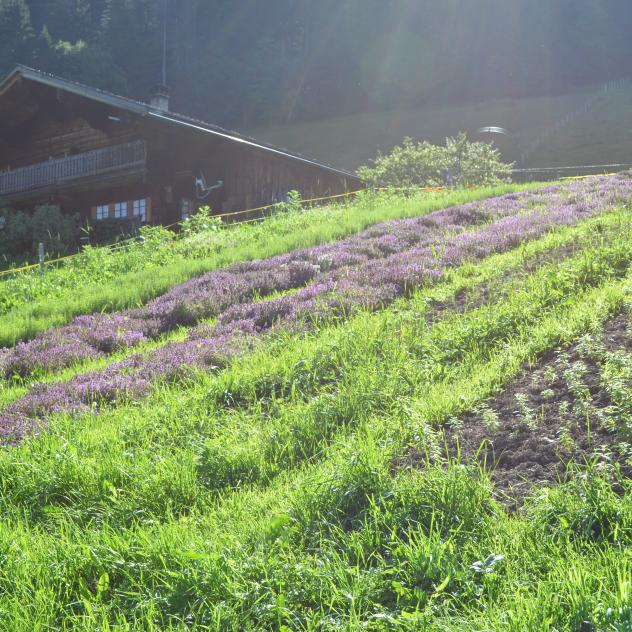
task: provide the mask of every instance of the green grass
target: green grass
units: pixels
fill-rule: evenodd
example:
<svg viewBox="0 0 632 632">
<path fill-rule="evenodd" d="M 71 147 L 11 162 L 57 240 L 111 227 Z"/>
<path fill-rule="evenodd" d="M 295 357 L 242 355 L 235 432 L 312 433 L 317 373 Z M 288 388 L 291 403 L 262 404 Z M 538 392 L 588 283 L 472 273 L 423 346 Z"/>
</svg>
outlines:
<svg viewBox="0 0 632 632">
<path fill-rule="evenodd" d="M 546 130 L 582 105 L 604 86 L 597 85 L 589 90 L 547 97 L 496 100 L 471 104 L 404 111 L 366 113 L 290 125 L 249 130 L 254 137 L 309 155 L 339 167 L 354 170 L 374 158 L 379 151 L 386 153 L 408 136 L 442 145 L 447 138 L 465 130 L 474 139 L 478 128 L 485 126 L 501 126 L 509 131 L 509 135 L 498 139 L 497 143 L 507 163 L 517 161 L 523 149 L 536 138 L 546 135 L 546 140 L 528 159 L 526 167 L 543 167 L 622 163 L 630 163 L 632 152 L 632 87 L 628 85 L 622 88 L 600 96 L 591 110 L 554 134 L 547 134 Z"/>
<path fill-rule="evenodd" d="M 464 265 L 455 271 L 448 271 L 440 286 L 429 288 L 423 292 L 428 305 L 454 300 L 456 294 L 475 291 L 480 284 L 493 285 L 501 275 L 517 275 L 524 267 L 534 265 L 545 256 L 556 261 L 567 248 L 572 247 L 574 252 L 593 247 L 597 241 L 601 246 L 619 239 L 629 231 L 627 210 L 617 209 L 586 221 L 577 226 L 556 228 L 548 235 L 532 242 L 525 243 L 520 250 L 490 257 L 483 263 L 476 266 Z M 25 393 L 32 384 L 65 381 L 79 374 L 100 369 L 138 353 L 149 352 L 171 342 L 185 340 L 188 329 L 180 328 L 158 338 L 133 348 L 124 348 L 105 358 L 82 361 L 65 369 L 52 373 L 38 372 L 27 378 L 0 380 L 0 406 L 6 405 Z M 264 300 L 271 300 L 280 295 L 276 293 L 269 296 Z M 212 324 L 216 319 L 208 319 L 205 323 Z"/>
<path fill-rule="evenodd" d="M 117 310 L 142 304 L 177 284 L 195 276 L 241 261 L 268 257 L 302 247 L 307 247 L 342 238 L 378 222 L 397 218 L 417 216 L 435 210 L 524 188 L 517 185 L 505 185 L 495 188 L 434 194 L 421 193 L 405 198 L 389 193 L 362 196 L 354 203 L 307 209 L 303 211 L 277 214 L 257 224 L 245 224 L 232 228 L 199 235 L 175 244 L 158 233 L 156 239 L 129 251 L 110 253 L 108 249 L 93 249 L 73 264 L 51 272 L 41 278 L 35 273 L 0 282 L 0 303 L 6 305 L 0 330 L 0 347 L 13 345 L 16 341 L 30 338 L 49 327 L 66 323 L 74 316 L 87 313 Z"/>
<path fill-rule="evenodd" d="M 450 273 L 443 284 L 423 289 L 381 312 L 360 314 L 301 335 L 271 336 L 257 352 L 215 373 L 195 373 L 182 383 L 158 386 L 148 399 L 114 407 L 98 417 L 54 417 L 49 429 L 0 455 L 0 629 L 15 630 L 423 630 L 627 630 L 632 623 L 632 507 L 630 482 L 615 471 L 607 475 L 590 466 L 562 488 L 538 491 L 520 513 L 511 513 L 495 499 L 489 478 L 475 466 L 444 458 L 440 427 L 449 419 L 487 399 L 514 379 L 524 365 L 599 328 L 611 315 L 631 309 L 632 283 L 629 211 L 621 209 Z M 490 283 L 493 288 L 486 302 L 455 313 L 448 303 L 436 321 L 425 318 L 433 305 Z M 413 472 L 394 467 L 394 460 L 412 446 L 429 454 L 427 467 Z M 575 243 L 559 262 L 541 255 Z"/>
<path fill-rule="evenodd" d="M 632 85 L 628 84 L 624 87 L 600 96 L 591 111 L 572 122 L 560 132 L 550 137 L 529 159 L 530 165 L 541 167 L 551 166 L 605 164 L 621 163 L 630 165 L 632 161 Z"/>
</svg>

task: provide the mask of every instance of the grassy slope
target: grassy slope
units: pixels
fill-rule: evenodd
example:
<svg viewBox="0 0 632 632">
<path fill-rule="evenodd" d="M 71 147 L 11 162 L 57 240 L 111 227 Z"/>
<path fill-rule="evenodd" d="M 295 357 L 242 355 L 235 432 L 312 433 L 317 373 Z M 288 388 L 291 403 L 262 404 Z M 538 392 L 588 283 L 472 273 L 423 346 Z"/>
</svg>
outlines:
<svg viewBox="0 0 632 632">
<path fill-rule="evenodd" d="M 583 222 L 580 228 L 558 228 L 547 238 L 526 244 L 520 256 L 506 257 L 502 265 L 494 256 L 484 265 L 477 266 L 475 274 L 469 271 L 465 272 L 462 279 L 458 275 L 453 282 L 458 291 L 463 291 L 472 285 L 475 279 L 480 283 L 492 283 L 496 276 L 503 274 L 511 274 L 537 257 L 552 256 L 557 252 L 572 247 L 579 249 L 592 244 L 592 236 L 595 232 L 612 234 L 613 226 L 618 228 L 621 218 L 618 213 L 598 217 Z M 135 347 L 122 349 L 104 358 L 85 360 L 60 371 L 52 372 L 38 372 L 26 378 L 21 378 L 17 381 L 10 380 L 6 381 L 0 380 L 0 407 L 8 404 L 24 394 L 34 384 L 66 381 L 80 374 L 102 368 L 135 354 L 156 349 L 170 342 L 185 340 L 188 332 L 187 328 L 181 327 L 174 331 Z M 450 299 L 450 291 L 440 286 L 429 292 L 429 299 L 436 301 Z M 216 319 L 208 319 L 207 323 L 212 324 Z M 268 299 L 272 299 L 279 294 L 273 294 Z"/>
<path fill-rule="evenodd" d="M 128 257 L 133 267 L 132 272 L 110 271 L 104 281 L 103 269 L 121 255 L 100 254 L 97 250 L 91 260 L 91 270 L 85 270 L 80 267 L 50 273 L 40 280 L 35 273 L 22 279 L 6 281 L 7 289 L 0 282 L 0 289 L 13 297 L 13 308 L 1 315 L 0 347 L 9 346 L 50 327 L 68 322 L 74 316 L 87 313 L 116 310 L 139 305 L 192 277 L 241 261 L 268 257 L 295 249 L 335 240 L 361 230 L 372 224 L 391 219 L 420 215 L 437 209 L 520 189 L 520 185 L 505 185 L 495 188 L 434 194 L 420 193 L 405 199 L 386 193 L 374 198 L 366 196 L 354 203 L 309 209 L 299 213 L 278 214 L 258 224 L 245 224 L 229 229 L 229 233 L 212 233 L 208 238 L 211 242 L 210 249 L 205 242 L 199 247 L 195 243 L 206 240 L 205 234 L 197 236 L 192 244 L 184 243 L 173 249 L 170 243 L 158 247 L 160 256 L 149 267 L 143 257 Z M 35 294 L 30 287 L 31 283 L 41 290 Z"/>
<path fill-rule="evenodd" d="M 571 123 L 558 134 L 554 135 L 538 150 L 530 157 L 530 165 L 539 166 L 582 165 L 595 164 L 632 163 L 632 83 L 611 93 L 601 95 L 591 111 Z"/>
<path fill-rule="evenodd" d="M 353 170 L 375 157 L 378 150 L 386 152 L 406 136 L 442 144 L 445 138 L 464 130 L 474 136 L 475 131 L 482 126 L 495 125 L 509 129 L 511 136 L 498 141 L 506 159 L 511 162 L 517 160 L 523 147 L 558 120 L 582 105 L 594 93 L 589 91 L 557 96 L 514 100 L 510 99 L 498 100 L 463 106 L 452 106 L 412 111 L 373 113 L 336 118 L 287 126 L 249 130 L 255 137 L 310 155 L 340 167 Z M 530 158 L 526 166 L 533 167 L 632 162 L 632 86 L 628 86 L 600 97 L 590 112 L 580 117 L 547 140 Z"/>
<path fill-rule="evenodd" d="M 629 621 L 631 558 L 625 551 L 632 525 L 631 494 L 617 494 L 597 475 L 540 498 L 522 515 L 509 515 L 492 499 L 489 486 L 466 468 L 429 466 L 424 472 L 396 472 L 391 459 L 411 444 L 435 453 L 442 448 L 436 425 L 483 400 L 516 375 L 525 361 L 592 329 L 631 300 L 632 290 L 629 277 L 631 221 L 626 211 L 604 217 L 599 231 L 581 225 L 449 274 L 442 287 L 425 289 L 379 314 L 364 314 L 312 334 L 275 338 L 260 352 L 215 375 L 198 375 L 185 385 L 160 387 L 150 399 L 91 418 L 53 420 L 51 431 L 0 455 L 0 626 L 6 629 L 98 629 L 114 625 L 139 630 L 194 627 L 211 630 L 578 629 L 583 620 L 594 621 L 602 629 Z M 485 304 L 426 323 L 429 299 L 443 300 L 497 277 L 499 285 Z M 500 279 L 503 271 L 517 270 L 543 252 L 574 241 L 580 251 L 564 260 Z M 580 528 L 587 520 L 604 527 L 597 536 Z"/>
</svg>

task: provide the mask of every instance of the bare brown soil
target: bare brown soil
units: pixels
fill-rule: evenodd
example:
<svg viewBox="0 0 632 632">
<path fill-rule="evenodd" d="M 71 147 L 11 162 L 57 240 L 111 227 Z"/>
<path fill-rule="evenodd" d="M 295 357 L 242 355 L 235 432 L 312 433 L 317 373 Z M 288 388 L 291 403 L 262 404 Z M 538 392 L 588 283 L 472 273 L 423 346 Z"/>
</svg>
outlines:
<svg viewBox="0 0 632 632">
<path fill-rule="evenodd" d="M 536 486 L 554 485 L 567 479 L 577 469 L 592 461 L 609 467 L 618 462 L 625 476 L 632 477 L 632 469 L 617 452 L 616 444 L 621 440 L 601 412 L 608 410 L 612 403 L 602 383 L 600 367 L 595 359 L 581 352 L 576 345 L 562 352 L 551 352 L 540 360 L 535 367 L 527 367 L 516 381 L 483 407 L 466 413 L 445 426 L 444 435 L 449 456 L 483 465 L 491 474 L 498 497 L 511 507 L 519 507 Z M 630 350 L 632 345 L 628 330 L 629 315 L 625 314 L 612 319 L 604 327 L 602 343 L 607 351 Z M 562 375 L 561 361 L 567 369 L 580 363 L 583 369 L 580 381 L 590 402 L 590 414 L 583 414 L 578 406 L 578 398 Z M 400 468 L 425 467 L 427 455 L 411 448 L 395 465 Z"/>
</svg>

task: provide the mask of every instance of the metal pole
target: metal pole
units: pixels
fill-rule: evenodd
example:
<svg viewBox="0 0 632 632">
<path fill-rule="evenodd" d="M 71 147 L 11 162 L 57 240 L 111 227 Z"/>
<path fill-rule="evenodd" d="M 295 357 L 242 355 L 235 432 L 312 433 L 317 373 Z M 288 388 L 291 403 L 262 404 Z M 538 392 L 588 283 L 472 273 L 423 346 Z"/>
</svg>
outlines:
<svg viewBox="0 0 632 632">
<path fill-rule="evenodd" d="M 44 274 L 44 260 L 45 258 L 44 243 L 40 242 L 38 246 L 39 264 L 39 274 L 42 275 Z"/>
<path fill-rule="evenodd" d="M 168 0 L 164 0 L 164 13 L 163 36 L 163 49 L 162 82 L 163 86 L 167 86 L 167 34 L 168 4 Z"/>
</svg>

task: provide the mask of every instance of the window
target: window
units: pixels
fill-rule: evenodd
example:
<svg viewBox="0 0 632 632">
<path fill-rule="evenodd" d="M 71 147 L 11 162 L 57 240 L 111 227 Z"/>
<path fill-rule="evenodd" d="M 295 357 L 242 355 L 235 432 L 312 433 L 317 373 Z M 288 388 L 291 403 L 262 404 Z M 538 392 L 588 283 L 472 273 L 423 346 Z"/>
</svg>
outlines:
<svg viewBox="0 0 632 632">
<path fill-rule="evenodd" d="M 146 222 L 147 199 L 139 199 L 132 202 L 133 217 L 139 218 L 142 223 Z"/>
<path fill-rule="evenodd" d="M 96 206 L 96 219 L 99 220 L 103 220 L 108 218 L 109 216 L 109 206 L 107 205 Z"/>
<path fill-rule="evenodd" d="M 117 219 L 126 218 L 127 216 L 128 205 L 127 202 L 122 202 L 114 204 L 114 217 Z"/>
<path fill-rule="evenodd" d="M 191 200 L 184 197 L 181 201 L 181 220 L 187 220 L 194 211 L 193 204 Z"/>
</svg>

